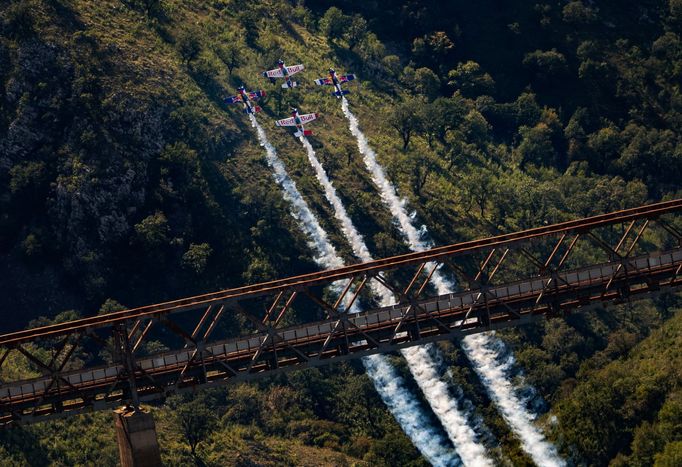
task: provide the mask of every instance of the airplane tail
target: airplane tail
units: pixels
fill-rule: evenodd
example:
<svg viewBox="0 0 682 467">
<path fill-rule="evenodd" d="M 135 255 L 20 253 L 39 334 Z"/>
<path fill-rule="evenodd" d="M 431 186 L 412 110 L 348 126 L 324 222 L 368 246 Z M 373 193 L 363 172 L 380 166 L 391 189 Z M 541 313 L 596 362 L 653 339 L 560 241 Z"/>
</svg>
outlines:
<svg viewBox="0 0 682 467">
<path fill-rule="evenodd" d="M 336 91 L 332 92 L 332 95 L 340 98 L 341 97 L 350 93 L 350 91 L 348 90 L 343 90 L 340 92 Z"/>
<path fill-rule="evenodd" d="M 284 82 L 286 83 L 282 84 L 282 88 L 288 88 L 297 87 L 299 83 L 292 81 L 288 82 Z"/>
<path fill-rule="evenodd" d="M 260 106 L 256 105 L 249 105 L 251 106 L 246 106 L 243 110 L 244 113 L 248 114 L 252 114 L 258 112 L 259 112 L 263 109 Z"/>
</svg>

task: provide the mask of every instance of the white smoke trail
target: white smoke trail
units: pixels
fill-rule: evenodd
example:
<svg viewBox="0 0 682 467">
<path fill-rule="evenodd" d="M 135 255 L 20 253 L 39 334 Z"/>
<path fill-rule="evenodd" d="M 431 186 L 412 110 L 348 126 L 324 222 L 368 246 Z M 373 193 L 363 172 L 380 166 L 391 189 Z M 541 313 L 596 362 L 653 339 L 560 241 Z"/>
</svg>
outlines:
<svg viewBox="0 0 682 467">
<path fill-rule="evenodd" d="M 459 410 L 456 399 L 451 397 L 446 383 L 440 379 L 437 366 L 429 354 L 428 346 L 423 346 L 405 349 L 401 351 L 406 360 L 414 378 L 432 409 L 443 425 L 463 463 L 468 466 L 492 466 L 492 461 L 487 457 L 484 446 L 477 442 L 477 435 L 468 423 L 467 416 Z M 371 261 L 372 259 L 363 239 L 353 224 L 326 173 L 316 156 L 313 148 L 305 137 L 299 137 L 306 150 L 309 161 L 315 172 L 316 177 L 323 188 L 327 199 L 334 208 L 334 213 L 351 245 L 355 255 L 362 261 Z M 396 302 L 390 291 L 382 287 L 375 281 L 371 281 L 370 286 L 375 296 L 379 297 L 381 306 L 389 306 Z"/>
<path fill-rule="evenodd" d="M 513 357 L 509 357 L 506 362 L 500 362 L 497 347 L 500 341 L 487 334 L 477 334 L 469 336 L 463 340 L 463 347 L 475 363 L 474 368 L 488 390 L 492 400 L 498 407 L 504 418 L 511 428 L 519 436 L 523 450 L 527 452 L 536 464 L 542 466 L 566 466 L 565 461 L 560 458 L 554 445 L 550 444 L 533 423 L 535 416 L 525 409 L 524 405 L 517 395 L 516 391 L 507 375 L 513 364 Z"/>
<path fill-rule="evenodd" d="M 296 187 L 295 182 L 290 178 L 282 161 L 277 155 L 275 148 L 268 140 L 264 130 L 253 114 L 249 114 L 252 125 L 256 129 L 259 141 L 266 151 L 266 161 L 273 171 L 273 175 L 276 181 L 283 189 L 284 197 L 292 206 L 291 215 L 298 220 L 301 228 L 307 237 L 309 246 L 317 255 L 314 259 L 319 264 L 324 264 L 324 268 L 337 268 L 343 266 L 342 261 L 329 241 L 327 234 L 321 226 Z"/>
<path fill-rule="evenodd" d="M 361 359 L 365 368 L 382 400 L 400 424 L 402 429 L 428 461 L 435 467 L 446 467 L 457 466 L 461 464 L 453 450 L 446 447 L 447 440 L 443 438 L 440 432 L 426 420 L 418 401 L 411 395 L 405 387 L 405 382 L 397 373 L 386 357 L 382 355 L 374 354 Z"/>
<path fill-rule="evenodd" d="M 406 434 L 424 457 L 434 466 L 445 467 L 459 464 L 456 456 L 447 445 L 447 441 L 430 422 L 420 406 L 420 402 L 410 394 L 402 377 L 398 375 L 385 356 L 373 355 L 362 359 L 368 374 L 381 398 Z M 291 213 L 309 239 L 309 245 L 316 254 L 315 260 L 324 270 L 342 266 L 343 262 L 329 241 L 326 233 L 322 228 L 288 174 L 284 165 L 269 141 L 264 130 L 253 115 L 249 115 L 252 125 L 256 129 L 259 141 L 266 151 L 266 161 L 272 169 L 275 180 L 283 189 L 285 198 L 291 205 Z"/>
<path fill-rule="evenodd" d="M 532 422 L 535 417 L 528 411 L 506 375 L 511 362 L 501 363 L 495 348 L 501 346 L 499 340 L 489 335 L 468 336 L 463 339 L 463 348 L 467 357 L 472 363 L 491 398 L 497 406 L 505 420 L 520 439 L 523 448 L 538 465 L 544 466 L 554 465 L 559 466 L 566 464 L 559 456 L 555 447 L 547 441 L 541 431 Z M 414 226 L 405 206 L 405 201 L 399 198 L 393 185 L 387 178 L 365 136 L 359 128 L 357 119 L 350 111 L 347 100 L 342 98 L 342 110 L 348 121 L 351 133 L 356 137 L 359 150 L 374 183 L 379 189 L 383 201 L 389 208 L 399 227 L 413 251 L 423 251 L 431 246 Z M 437 269 L 431 279 L 439 294 L 446 294 L 454 291 L 454 287 Z M 427 232 L 426 227 L 422 226 L 422 232 Z"/>
</svg>

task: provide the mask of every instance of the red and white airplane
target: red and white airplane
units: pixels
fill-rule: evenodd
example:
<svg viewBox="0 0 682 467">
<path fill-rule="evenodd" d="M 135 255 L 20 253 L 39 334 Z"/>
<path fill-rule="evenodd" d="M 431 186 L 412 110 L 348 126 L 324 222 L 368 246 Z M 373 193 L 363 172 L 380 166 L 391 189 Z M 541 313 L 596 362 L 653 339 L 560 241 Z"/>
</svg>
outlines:
<svg viewBox="0 0 682 467">
<path fill-rule="evenodd" d="M 349 90 L 342 90 L 341 83 L 345 83 L 352 80 L 356 79 L 356 75 L 352 74 L 337 76 L 335 71 L 332 67 L 329 70 L 329 76 L 325 78 L 316 79 L 315 82 L 318 85 L 332 85 L 335 87 L 335 91 L 332 92 L 332 95 L 340 98 L 350 92 Z"/>
<path fill-rule="evenodd" d="M 278 120 L 275 123 L 277 127 L 294 126 L 298 129 L 294 134 L 294 136 L 299 137 L 312 135 L 312 131 L 303 129 L 305 124 L 314 120 L 318 117 L 318 113 L 313 113 L 300 115 L 297 108 L 292 108 L 292 117 L 284 119 Z"/>
<path fill-rule="evenodd" d="M 291 76 L 299 72 L 304 70 L 304 65 L 300 64 L 292 66 L 285 66 L 285 64 L 282 60 L 278 60 L 278 68 L 262 72 L 262 75 L 270 79 L 271 83 L 275 83 L 275 78 L 284 78 L 285 82 L 282 86 L 282 88 L 290 88 L 298 86 L 298 83 L 290 79 Z"/>
<path fill-rule="evenodd" d="M 240 86 L 237 90 L 238 90 L 239 94 L 224 99 L 224 103 L 231 104 L 241 102 L 244 104 L 244 112 L 248 114 L 252 114 L 256 112 L 260 112 L 262 109 L 257 105 L 251 103 L 251 101 L 256 100 L 262 97 L 266 97 L 266 92 L 262 90 L 247 92 L 246 91 L 244 86 Z"/>
</svg>

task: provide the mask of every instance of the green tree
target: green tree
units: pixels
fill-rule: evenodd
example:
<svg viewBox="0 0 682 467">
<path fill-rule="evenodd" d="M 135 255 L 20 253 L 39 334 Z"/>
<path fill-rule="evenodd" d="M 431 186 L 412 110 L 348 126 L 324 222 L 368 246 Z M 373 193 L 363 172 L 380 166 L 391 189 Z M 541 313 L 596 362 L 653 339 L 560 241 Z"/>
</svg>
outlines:
<svg viewBox="0 0 682 467">
<path fill-rule="evenodd" d="M 437 31 L 427 37 L 427 43 L 431 51 L 433 57 L 436 62 L 441 62 L 455 49 L 455 45 L 452 40 L 448 37 L 447 33 L 443 31 Z"/>
<path fill-rule="evenodd" d="M 555 78 L 568 70 L 565 56 L 554 48 L 548 51 L 538 50 L 526 54 L 522 62 L 542 84 L 547 84 L 553 78 Z"/>
<path fill-rule="evenodd" d="M 485 170 L 478 170 L 464 174 L 461 179 L 459 185 L 464 193 L 464 197 L 467 212 L 473 213 L 474 206 L 477 207 L 481 218 L 485 219 L 487 212 L 487 208 L 491 199 L 493 199 L 495 193 L 496 181 L 489 171 Z"/>
<path fill-rule="evenodd" d="M 416 70 L 414 78 L 414 84 L 416 92 L 426 97 L 428 101 L 434 100 L 440 92 L 440 81 L 437 75 L 429 68 L 424 67 Z"/>
<path fill-rule="evenodd" d="M 261 18 L 259 12 L 255 9 L 253 4 L 244 3 L 237 14 L 237 19 L 243 28 L 246 44 L 252 47 L 254 47 L 259 36 L 259 22 Z"/>
<path fill-rule="evenodd" d="M 342 36 L 346 39 L 350 51 L 354 50 L 355 47 L 363 41 L 367 34 L 368 28 L 366 20 L 360 15 L 356 14 L 349 21 L 345 21 L 348 23 Z"/>
<path fill-rule="evenodd" d="M 587 136 L 584 127 L 584 121 L 586 120 L 587 112 L 585 108 L 578 108 L 573 114 L 570 119 L 564 130 L 564 136 L 568 142 L 567 153 L 569 160 L 586 159 L 588 155 L 586 146 Z"/>
<path fill-rule="evenodd" d="M 622 140 L 619 129 L 613 126 L 609 126 L 600 129 L 594 133 L 590 134 L 587 139 L 587 145 L 591 152 L 590 165 L 596 170 L 601 173 L 605 173 L 609 168 L 610 164 L 619 157 L 622 145 Z"/>
<path fill-rule="evenodd" d="M 156 213 L 147 217 L 137 224 L 134 227 L 139 239 L 146 245 L 150 247 L 158 247 L 168 243 L 168 237 L 169 229 L 168 222 L 165 216 L 162 212 L 156 212 Z"/>
<path fill-rule="evenodd" d="M 177 49 L 186 65 L 188 65 L 199 56 L 201 49 L 201 45 L 195 31 L 183 30 L 179 35 L 176 42 Z"/>
<path fill-rule="evenodd" d="M 138 9 L 144 12 L 147 16 L 152 17 L 158 17 L 164 14 L 163 3 L 161 0 L 125 0 L 132 8 Z"/>
<path fill-rule="evenodd" d="M 682 392 L 675 392 L 670 394 L 661 408 L 658 414 L 658 420 L 659 430 L 663 436 L 668 441 L 682 441 Z"/>
<path fill-rule="evenodd" d="M 576 1 L 572 1 L 563 6 L 562 12 L 563 20 L 569 24 L 584 25 L 593 23 L 597 17 L 595 12 L 591 7 L 587 7 L 582 1 L 578 0 Z"/>
<path fill-rule="evenodd" d="M 106 314 L 126 310 L 127 308 L 119 302 L 113 299 L 109 298 L 108 297 L 102 305 L 98 311 L 98 314 Z"/>
<path fill-rule="evenodd" d="M 339 39 L 343 37 L 349 23 L 349 18 L 343 14 L 342 10 L 336 7 L 330 7 L 320 20 L 320 31 L 330 40 Z"/>
<path fill-rule="evenodd" d="M 469 97 L 474 97 L 481 94 L 490 94 L 494 90 L 495 82 L 489 74 L 482 71 L 480 65 L 472 60 L 465 63 L 459 63 L 456 68 L 448 72 L 448 85 L 454 87 L 460 92 L 462 96 Z"/>
<path fill-rule="evenodd" d="M 655 456 L 655 460 L 654 467 L 677 467 L 682 465 L 682 441 L 676 441 L 667 444 L 662 452 Z"/>
<path fill-rule="evenodd" d="M 462 130 L 469 140 L 476 143 L 483 143 L 489 140 L 491 127 L 483 115 L 475 109 L 471 109 L 465 116 L 462 126 Z"/>
<path fill-rule="evenodd" d="M 365 458 L 371 465 L 384 467 L 401 465 L 420 466 L 426 467 L 429 464 L 421 457 L 405 435 L 398 427 L 393 424 L 383 438 L 375 442 L 371 447 Z"/>
<path fill-rule="evenodd" d="M 394 78 L 398 78 L 402 70 L 401 65 L 400 57 L 396 55 L 387 55 L 382 61 L 383 65 L 390 75 L 390 76 Z"/>
<path fill-rule="evenodd" d="M 386 117 L 387 121 L 391 127 L 397 131 L 402 141 L 402 150 L 406 151 L 413 135 L 417 132 L 421 130 L 424 118 L 421 111 L 423 104 L 420 100 L 412 98 L 397 105 L 388 111 Z"/>
<path fill-rule="evenodd" d="M 460 127 L 467 112 L 466 104 L 461 98 L 455 97 L 449 98 L 443 97 L 439 97 L 425 107 L 425 112 L 429 117 L 425 119 L 423 126 L 424 133 L 427 137 L 427 141 L 432 150 L 434 141 L 438 141 L 441 145 L 446 146 L 448 133 Z"/>
<path fill-rule="evenodd" d="M 204 272 L 209 259 L 212 253 L 212 249 L 208 243 L 195 244 L 191 243 L 187 251 L 182 255 L 182 262 L 183 266 L 198 275 Z"/>
<path fill-rule="evenodd" d="M 5 9 L 2 21 L 2 25 L 8 36 L 17 39 L 25 39 L 35 35 L 35 21 L 32 12 L 33 7 L 32 2 L 24 0 L 10 3 L 8 8 Z"/>
<path fill-rule="evenodd" d="M 364 73 L 370 77 L 375 76 L 385 76 L 385 69 L 383 64 L 383 60 L 386 55 L 386 47 L 378 38 L 374 33 L 367 33 L 362 40 L 356 50 L 361 60 Z"/>
<path fill-rule="evenodd" d="M 211 86 L 215 78 L 219 73 L 219 65 L 212 54 L 204 52 L 205 53 L 200 53 L 198 57 L 194 59 L 190 66 L 190 70 L 194 78 L 201 87 L 209 88 L 209 92 L 212 92 L 216 88 L 211 89 Z"/>
<path fill-rule="evenodd" d="M 220 59 L 228 69 L 229 75 L 232 76 L 234 69 L 242 65 L 247 54 L 243 41 L 239 38 L 229 37 L 224 45 L 219 45 L 216 49 L 216 53 Z"/>
<path fill-rule="evenodd" d="M 523 126 L 519 128 L 519 132 L 521 139 L 519 146 L 514 151 L 516 160 L 519 162 L 521 168 L 524 168 L 529 162 L 538 165 L 553 165 L 556 161 L 556 154 L 552 142 L 552 131 L 547 124 L 541 122 L 533 127 L 529 127 Z"/>
<path fill-rule="evenodd" d="M 417 65 L 426 66 L 436 69 L 440 69 L 442 64 L 448 61 L 450 53 L 454 50 L 455 46 L 445 31 L 437 31 L 429 35 L 425 35 L 414 39 L 412 43 L 412 56 Z"/>
<path fill-rule="evenodd" d="M 647 467 L 653 465 L 654 461 L 654 457 L 663 447 L 664 443 L 659 434 L 655 426 L 651 423 L 646 421 L 634 430 L 633 440 L 631 444 L 632 453 L 629 457 L 629 465 L 635 467 Z"/>
<path fill-rule="evenodd" d="M 197 448 L 200 443 L 205 440 L 210 433 L 216 428 L 218 420 L 215 411 L 210 408 L 208 403 L 206 394 L 203 393 L 192 398 L 186 397 L 173 396 L 167 400 L 167 404 L 173 411 L 176 425 L 188 444 L 192 455 L 196 459 L 198 459 Z"/>
</svg>

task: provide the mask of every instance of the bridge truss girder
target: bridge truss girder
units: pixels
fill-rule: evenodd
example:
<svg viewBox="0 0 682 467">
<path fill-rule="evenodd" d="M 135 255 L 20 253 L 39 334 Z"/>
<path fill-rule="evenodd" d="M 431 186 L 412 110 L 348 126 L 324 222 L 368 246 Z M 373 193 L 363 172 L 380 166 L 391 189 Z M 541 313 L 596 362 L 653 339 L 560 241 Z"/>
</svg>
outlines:
<svg viewBox="0 0 682 467">
<path fill-rule="evenodd" d="M 676 214 L 682 209 L 682 199 L 617 212 L 345 267 L 62 323 L 0 336 L 0 369 L 12 358 L 25 358 L 41 376 L 0 382 L 0 425 L 43 420 L 51 417 L 162 398 L 172 393 L 250 379 L 280 371 L 322 365 L 428 342 L 526 323 L 547 316 L 560 316 L 577 309 L 608 303 L 618 303 L 679 287 L 682 268 L 682 240 Z M 429 283 L 435 270 L 459 285 L 454 293 L 437 297 Z M 377 309 L 369 290 L 383 286 L 396 297 L 396 306 Z M 161 338 L 172 350 L 147 355 L 145 343 Z M 230 324 L 238 318 L 252 331 L 245 335 L 230 335 Z M 367 311 L 350 315 L 362 303 Z"/>
</svg>

